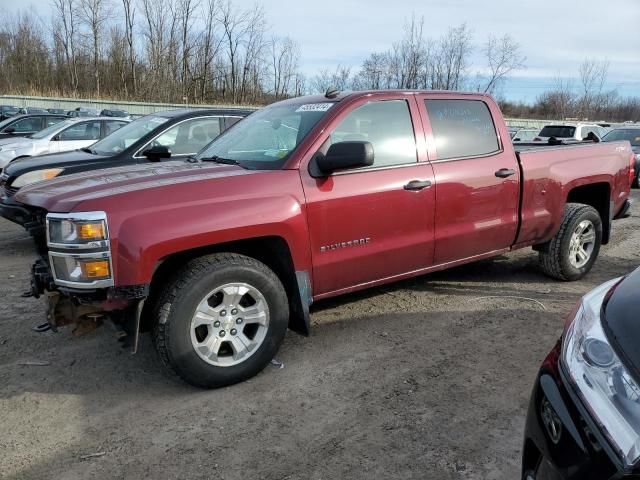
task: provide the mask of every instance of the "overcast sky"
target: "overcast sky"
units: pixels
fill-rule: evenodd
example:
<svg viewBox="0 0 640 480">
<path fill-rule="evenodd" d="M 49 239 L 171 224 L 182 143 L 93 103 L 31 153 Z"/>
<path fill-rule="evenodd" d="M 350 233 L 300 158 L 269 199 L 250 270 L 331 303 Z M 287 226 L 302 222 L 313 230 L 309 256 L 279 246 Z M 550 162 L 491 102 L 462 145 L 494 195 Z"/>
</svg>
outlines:
<svg viewBox="0 0 640 480">
<path fill-rule="evenodd" d="M 521 44 L 522 53 L 527 57 L 527 68 L 514 74 L 501 90 L 507 99 L 532 101 L 542 91 L 552 86 L 554 77 L 576 77 L 580 63 L 587 57 L 609 60 L 610 66 L 607 89 L 617 88 L 621 95 L 640 95 L 640 0 L 583 0 L 577 1 L 549 0 L 367 0 L 262 0 L 271 31 L 282 36 L 289 36 L 298 41 L 302 51 L 301 66 L 304 73 L 310 75 L 322 68 L 332 68 L 340 64 L 357 68 L 370 52 L 385 50 L 402 37 L 404 24 L 414 11 L 417 17 L 424 16 L 426 36 L 437 37 L 450 27 L 465 22 L 472 28 L 476 49 L 469 73 L 472 77 L 481 70 L 483 63 L 480 47 L 490 33 L 498 36 L 507 33 Z M 44 18 L 50 16 L 49 0 L 0 0 L 0 12 L 35 7 Z M 232 0 L 238 8 L 249 8 L 255 4 L 255 0 Z"/>
</svg>

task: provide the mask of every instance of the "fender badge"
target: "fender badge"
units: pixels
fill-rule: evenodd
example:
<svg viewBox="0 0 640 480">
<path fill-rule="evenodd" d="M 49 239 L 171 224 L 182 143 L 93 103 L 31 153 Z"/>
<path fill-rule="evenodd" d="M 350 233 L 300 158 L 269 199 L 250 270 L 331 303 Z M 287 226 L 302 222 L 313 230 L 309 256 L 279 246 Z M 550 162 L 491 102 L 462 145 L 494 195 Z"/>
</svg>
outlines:
<svg viewBox="0 0 640 480">
<path fill-rule="evenodd" d="M 320 247 L 320 252 L 325 252 L 345 248 L 365 245 L 369 243 L 371 239 L 368 237 L 344 242 L 336 243 Z"/>
</svg>

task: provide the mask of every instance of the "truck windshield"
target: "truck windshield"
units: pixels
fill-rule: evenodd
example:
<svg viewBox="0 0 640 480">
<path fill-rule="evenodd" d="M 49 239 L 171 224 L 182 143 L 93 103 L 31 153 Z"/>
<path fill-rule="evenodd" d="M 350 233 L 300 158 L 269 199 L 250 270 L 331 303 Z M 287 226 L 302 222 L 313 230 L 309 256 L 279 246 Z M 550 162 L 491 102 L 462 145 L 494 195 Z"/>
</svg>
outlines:
<svg viewBox="0 0 640 480">
<path fill-rule="evenodd" d="M 617 129 L 619 130 L 614 130 L 605 135 L 602 140 L 603 142 L 618 141 L 628 140 L 632 146 L 640 146 L 640 129 Z"/>
<path fill-rule="evenodd" d="M 570 138 L 574 136 L 576 127 L 572 126 L 546 126 L 540 131 L 539 136 L 543 137 Z"/>
<path fill-rule="evenodd" d="M 293 104 L 274 104 L 256 112 L 239 122 L 231 129 L 216 139 L 199 153 L 196 158 L 203 161 L 216 159 L 232 161 L 246 168 L 263 169 L 279 169 L 311 130 L 336 102 L 323 102 L 325 103 Z"/>
<path fill-rule="evenodd" d="M 120 128 L 93 145 L 91 149 L 96 155 L 111 156 L 121 152 L 139 140 L 150 132 L 155 130 L 168 121 L 168 118 L 157 116 L 149 115 L 134 121 Z"/>
</svg>

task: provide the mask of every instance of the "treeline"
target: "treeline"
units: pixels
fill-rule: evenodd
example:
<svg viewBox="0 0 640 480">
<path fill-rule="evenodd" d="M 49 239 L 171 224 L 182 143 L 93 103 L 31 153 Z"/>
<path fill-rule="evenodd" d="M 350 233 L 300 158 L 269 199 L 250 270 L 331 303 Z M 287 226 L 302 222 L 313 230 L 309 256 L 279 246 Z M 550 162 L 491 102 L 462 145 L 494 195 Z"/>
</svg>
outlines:
<svg viewBox="0 0 640 480">
<path fill-rule="evenodd" d="M 52 15 L 44 20 L 32 11 L 4 17 L 0 29 L 0 91 L 24 94 L 49 94 L 80 97 L 94 97 L 166 102 L 259 104 L 302 93 L 306 90 L 304 77 L 299 73 L 299 46 L 292 39 L 269 34 L 263 8 L 258 5 L 248 10 L 236 8 L 231 1 L 205 0 L 51 0 Z"/>
<path fill-rule="evenodd" d="M 371 53 L 358 68 L 339 66 L 333 69 L 324 69 L 306 79 L 300 70 L 301 47 L 291 38 L 272 34 L 260 3 L 249 9 L 238 8 L 229 0 L 48 0 L 51 14 L 44 18 L 32 11 L 4 16 L 0 26 L 0 93 L 100 98 L 193 104 L 202 103 L 264 104 L 283 98 L 309 93 L 321 93 L 331 86 L 341 90 L 382 89 L 412 89 L 467 90 L 493 93 L 500 98 L 501 86 L 512 72 L 525 68 L 526 58 L 522 55 L 520 46 L 510 35 L 490 36 L 481 44 L 474 41 L 471 29 L 465 24 L 450 28 L 444 35 L 435 38 L 425 35 L 425 18 L 413 16 L 405 26 L 403 36 L 385 51 Z M 516 117 L 605 120 L 615 121 L 640 120 L 640 99 L 620 97 L 616 91 L 605 90 L 609 62 L 586 59 L 581 66 L 574 81 L 560 79 L 532 105 L 501 101 L 505 114 Z"/>
</svg>

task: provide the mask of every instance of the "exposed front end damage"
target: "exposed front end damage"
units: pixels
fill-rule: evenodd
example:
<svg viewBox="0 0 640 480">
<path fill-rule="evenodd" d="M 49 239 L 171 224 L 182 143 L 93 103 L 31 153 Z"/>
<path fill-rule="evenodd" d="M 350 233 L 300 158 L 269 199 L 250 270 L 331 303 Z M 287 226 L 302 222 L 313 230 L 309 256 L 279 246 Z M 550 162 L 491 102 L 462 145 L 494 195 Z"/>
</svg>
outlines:
<svg viewBox="0 0 640 480">
<path fill-rule="evenodd" d="M 46 300 L 46 323 L 35 328 L 39 331 L 48 330 L 58 331 L 59 327 L 73 325 L 73 334 L 79 336 L 89 332 L 106 323 L 113 327 L 116 337 L 135 352 L 137 348 L 142 310 L 149 291 L 148 285 L 121 287 L 114 286 L 113 273 L 106 215 L 102 212 L 87 212 L 74 214 L 48 214 L 43 222 L 45 228 L 34 228 L 30 232 L 34 237 L 40 258 L 32 266 L 30 289 L 24 295 Z"/>
</svg>

